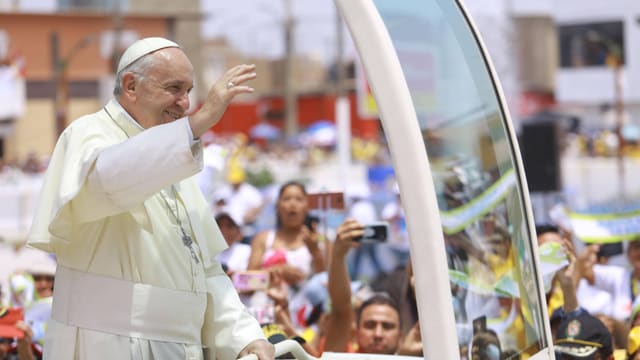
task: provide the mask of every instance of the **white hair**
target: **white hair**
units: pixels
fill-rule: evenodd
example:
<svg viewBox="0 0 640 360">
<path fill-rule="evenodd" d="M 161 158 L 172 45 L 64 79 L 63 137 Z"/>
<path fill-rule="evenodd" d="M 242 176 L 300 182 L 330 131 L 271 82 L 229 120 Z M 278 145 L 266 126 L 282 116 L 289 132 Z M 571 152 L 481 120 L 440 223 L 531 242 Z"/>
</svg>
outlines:
<svg viewBox="0 0 640 360">
<path fill-rule="evenodd" d="M 148 70 L 157 63 L 157 59 L 152 56 L 155 53 L 151 53 L 143 56 L 138 59 L 126 67 L 116 74 L 116 80 L 113 92 L 114 97 L 119 97 L 123 91 L 122 86 L 122 82 L 124 74 L 129 72 L 133 73 L 137 76 L 141 77 L 145 75 Z"/>
</svg>

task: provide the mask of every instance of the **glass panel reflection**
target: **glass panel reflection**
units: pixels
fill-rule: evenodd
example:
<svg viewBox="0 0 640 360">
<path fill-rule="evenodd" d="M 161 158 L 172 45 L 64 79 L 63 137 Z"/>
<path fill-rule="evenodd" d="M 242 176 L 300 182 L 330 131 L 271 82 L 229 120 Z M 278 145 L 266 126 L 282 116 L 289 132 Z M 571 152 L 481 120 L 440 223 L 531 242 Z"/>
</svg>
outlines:
<svg viewBox="0 0 640 360">
<path fill-rule="evenodd" d="M 376 5 L 391 36 L 410 89 L 434 175 L 447 250 L 461 358 L 500 358 L 510 353 L 526 358 L 546 346 L 542 327 L 544 314 L 537 294 L 532 251 L 520 188 L 514 166 L 513 153 L 496 93 L 477 43 L 455 3 L 449 0 L 414 1 L 375 0 Z"/>
</svg>

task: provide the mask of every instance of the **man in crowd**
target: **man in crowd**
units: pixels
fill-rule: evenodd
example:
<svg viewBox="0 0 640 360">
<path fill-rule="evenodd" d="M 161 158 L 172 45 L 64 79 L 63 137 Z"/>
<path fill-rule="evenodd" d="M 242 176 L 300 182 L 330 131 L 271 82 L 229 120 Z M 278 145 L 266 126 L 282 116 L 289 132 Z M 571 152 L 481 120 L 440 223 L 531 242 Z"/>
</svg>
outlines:
<svg viewBox="0 0 640 360">
<path fill-rule="evenodd" d="M 366 300 L 356 309 L 355 320 L 355 339 L 351 338 L 353 317 L 353 312 L 351 298 L 351 280 L 348 273 L 346 261 L 346 256 L 349 250 L 360 245 L 356 240 L 364 235 L 364 226 L 354 220 L 347 220 L 338 227 L 335 241 L 332 251 L 332 259 L 329 270 L 329 294 L 331 302 L 331 311 L 327 319 L 326 332 L 325 350 L 337 352 L 354 351 L 349 347 L 351 342 L 355 340 L 358 353 L 417 355 L 421 355 L 422 351 L 421 340 L 417 326 L 402 340 L 400 319 L 398 307 L 393 299 L 384 293 L 376 294 Z"/>
<path fill-rule="evenodd" d="M 217 224 L 225 240 L 229 247 L 222 252 L 217 257 L 218 261 L 224 266 L 229 274 L 240 271 L 246 271 L 251 251 L 250 245 L 242 243 L 243 236 L 241 228 L 231 216 L 231 215 L 225 212 L 223 212 L 216 215 L 215 218 Z"/>
<path fill-rule="evenodd" d="M 219 208 L 217 212 L 227 212 L 235 220 L 237 224 L 242 230 L 242 234 L 245 239 L 250 239 L 255 235 L 256 231 L 254 225 L 263 207 L 264 203 L 262 195 L 256 187 L 247 182 L 247 176 L 245 171 L 240 163 L 235 157 L 229 160 L 226 176 L 227 183 L 220 188 L 214 193 L 214 197 Z"/>
<path fill-rule="evenodd" d="M 29 239 L 30 245 L 56 254 L 58 261 L 52 315 L 45 340 L 45 356 L 49 359 L 203 359 L 203 353 L 212 359 L 231 359 L 254 353 L 260 360 L 273 359 L 274 349 L 266 340 L 258 324 L 243 307 L 231 282 L 214 257 L 227 246 L 212 216 L 208 205 L 192 176 L 202 168 L 202 147 L 199 138 L 221 118 L 228 104 L 235 96 L 254 91 L 245 82 L 256 77 L 254 65 L 239 65 L 230 69 L 211 87 L 201 108 L 194 114 L 186 117 L 193 80 L 194 67 L 178 44 L 163 38 L 146 38 L 136 42 L 123 53 L 118 65 L 113 99 L 99 111 L 76 120 L 62 134 L 52 155 Z"/>
<path fill-rule="evenodd" d="M 612 336 L 602 322 L 595 317 L 583 311 L 566 317 L 561 322 L 558 327 L 554 348 L 557 360 L 571 360 L 578 359 L 601 360 L 613 360 Z"/>
<path fill-rule="evenodd" d="M 579 305 L 592 314 L 599 314 L 608 316 L 624 322 L 629 317 L 632 305 L 632 300 L 637 293 L 635 270 L 630 274 L 625 268 L 613 265 L 598 263 L 598 257 L 599 245 L 588 245 L 578 257 L 578 269 L 580 277 L 577 289 L 577 297 L 579 301 Z M 537 236 L 539 245 L 549 242 L 566 243 L 572 244 L 571 238 L 563 239 L 567 233 L 552 225 L 541 225 L 536 227 Z M 628 244 L 627 254 L 628 260 L 633 269 L 640 268 L 640 241 L 631 241 Z M 554 294 L 549 302 L 553 310 L 561 304 L 561 299 Z"/>
</svg>

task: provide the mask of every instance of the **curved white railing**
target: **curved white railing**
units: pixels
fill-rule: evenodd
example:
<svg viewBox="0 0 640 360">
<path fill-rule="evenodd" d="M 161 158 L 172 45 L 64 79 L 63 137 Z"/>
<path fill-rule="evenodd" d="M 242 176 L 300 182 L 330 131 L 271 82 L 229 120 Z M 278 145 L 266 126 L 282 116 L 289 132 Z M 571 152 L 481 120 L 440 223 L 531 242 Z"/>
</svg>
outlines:
<svg viewBox="0 0 640 360">
<path fill-rule="evenodd" d="M 350 31 L 374 94 L 391 152 L 411 242 L 412 263 L 416 280 L 416 290 L 419 307 L 420 328 L 429 335 L 422 338 L 425 358 L 454 360 L 460 357 L 448 273 L 448 266 L 437 199 L 432 174 L 412 98 L 399 60 L 388 32 L 372 0 L 334 0 Z M 433 332 L 425 329 L 438 329 Z"/>
<path fill-rule="evenodd" d="M 277 357 L 285 354 L 290 353 L 298 360 L 318 360 L 318 358 L 312 356 L 305 352 L 299 343 L 293 340 L 286 340 L 275 344 L 275 356 Z M 241 360 L 258 360 L 258 356 L 251 354 L 238 359 Z"/>
</svg>

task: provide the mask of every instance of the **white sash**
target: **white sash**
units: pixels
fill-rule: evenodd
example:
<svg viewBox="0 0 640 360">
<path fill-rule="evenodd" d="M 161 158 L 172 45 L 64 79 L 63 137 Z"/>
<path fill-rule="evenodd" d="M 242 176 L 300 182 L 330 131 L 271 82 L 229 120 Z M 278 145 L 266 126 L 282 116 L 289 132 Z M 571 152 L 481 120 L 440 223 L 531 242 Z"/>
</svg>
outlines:
<svg viewBox="0 0 640 360">
<path fill-rule="evenodd" d="M 52 313 L 52 318 L 66 325 L 129 337 L 151 340 L 190 344 L 201 344 L 201 330 L 203 326 L 208 294 L 163 288 L 75 270 L 58 265 L 55 278 L 55 286 Z"/>
</svg>

